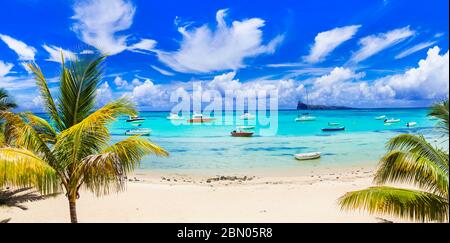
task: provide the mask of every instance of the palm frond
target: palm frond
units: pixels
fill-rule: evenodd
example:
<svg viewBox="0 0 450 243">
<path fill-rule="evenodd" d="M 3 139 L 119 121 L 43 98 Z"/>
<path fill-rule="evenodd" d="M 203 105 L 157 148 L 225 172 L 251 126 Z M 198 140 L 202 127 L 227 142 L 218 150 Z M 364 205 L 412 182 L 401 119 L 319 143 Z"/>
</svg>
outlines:
<svg viewBox="0 0 450 243">
<path fill-rule="evenodd" d="M 63 122 L 66 128 L 69 128 L 77 124 L 87 117 L 90 113 L 95 104 L 96 90 L 101 79 L 102 73 L 101 66 L 105 58 L 104 55 L 100 57 L 89 60 L 74 60 L 70 63 L 70 67 L 62 66 L 62 70 L 60 90 L 59 105 Z"/>
<path fill-rule="evenodd" d="M 64 127 L 62 122 L 58 113 L 57 107 L 52 96 L 46 80 L 39 66 L 33 63 L 28 63 L 27 66 L 33 73 L 34 74 L 37 85 L 39 87 L 41 95 L 45 103 L 45 107 L 51 118 L 55 123 L 56 127 L 60 130 L 64 130 Z"/>
<path fill-rule="evenodd" d="M 447 134 L 448 136 L 449 132 L 449 100 L 447 99 L 446 101 L 436 104 L 432 106 L 428 115 L 439 119 L 441 121 L 438 123 L 438 127 L 442 128 Z"/>
<path fill-rule="evenodd" d="M 426 140 L 423 136 L 417 136 L 410 134 L 403 134 L 393 138 L 388 142 L 387 146 L 389 151 L 397 150 L 412 153 L 417 154 L 418 157 L 422 157 L 437 164 L 445 173 L 448 177 L 449 167 L 448 154 L 443 153 L 442 151 L 434 147 L 429 143 Z"/>
<path fill-rule="evenodd" d="M 397 217 L 404 219 L 422 222 L 430 222 L 434 221 L 439 222 L 444 222 L 449 220 L 448 198 L 444 198 L 430 193 L 420 191 L 394 188 L 390 187 L 373 187 L 361 191 L 349 192 L 338 200 L 342 210 L 363 210 L 368 212 L 371 214 L 379 214 Z"/>
<path fill-rule="evenodd" d="M 44 142 L 47 142 L 53 144 L 57 141 L 56 140 L 57 133 L 53 127 L 44 119 L 33 114 L 29 112 L 28 112 L 23 114 L 23 115 L 28 121 L 28 122 L 41 137 Z"/>
<path fill-rule="evenodd" d="M 120 115 L 135 115 L 136 111 L 134 108 L 134 104 L 125 99 L 121 99 L 108 104 L 93 113 L 77 124 L 64 131 L 57 136 L 57 142 L 54 148 L 56 155 L 60 161 L 64 161 L 69 164 L 78 162 L 90 155 L 99 153 L 108 144 L 110 137 L 109 131 L 106 125 L 112 122 Z"/>
<path fill-rule="evenodd" d="M 33 128 L 32 126 L 27 123 L 17 114 L 9 112 L 3 112 L 2 117 L 6 120 L 5 127 L 5 136 L 7 141 L 6 143 L 11 145 L 15 147 L 24 148 L 32 151 L 37 154 L 42 154 L 45 161 L 51 166 L 58 170 L 59 166 L 52 152 L 45 142 Z"/>
<path fill-rule="evenodd" d="M 0 89 L 0 111 L 6 111 L 17 107 L 17 105 L 11 98 L 8 94 L 5 89 L 1 88 Z"/>
<path fill-rule="evenodd" d="M 12 186 L 25 188 L 35 186 L 44 194 L 53 193 L 59 191 L 59 180 L 57 176 L 57 172 L 46 163 L 47 162 L 31 151 L 24 149 L 5 147 L 0 149 L 0 187 L 11 185 Z"/>
<path fill-rule="evenodd" d="M 414 153 L 411 153 L 399 151 L 391 151 L 382 158 L 378 167 L 374 180 L 376 184 L 397 183 L 404 183 L 414 185 L 443 197 L 448 197 L 449 182 L 448 177 L 445 173 L 436 163 Z"/>
</svg>

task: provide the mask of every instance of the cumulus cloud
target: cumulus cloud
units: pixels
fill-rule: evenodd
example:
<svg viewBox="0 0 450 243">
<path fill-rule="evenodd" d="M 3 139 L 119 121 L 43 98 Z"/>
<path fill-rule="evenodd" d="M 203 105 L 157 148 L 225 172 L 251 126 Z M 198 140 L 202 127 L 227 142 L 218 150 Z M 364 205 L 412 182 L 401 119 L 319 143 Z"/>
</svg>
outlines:
<svg viewBox="0 0 450 243">
<path fill-rule="evenodd" d="M 36 52 L 36 48 L 29 46 L 23 42 L 19 40 L 13 38 L 7 35 L 0 34 L 0 39 L 11 49 L 19 56 L 19 60 L 24 61 L 34 61 Z"/>
<path fill-rule="evenodd" d="M 360 62 L 384 50 L 401 42 L 414 35 L 416 33 L 408 26 L 406 27 L 392 30 L 388 32 L 375 35 L 371 35 L 363 38 L 359 41 L 361 48 L 356 52 L 352 55 L 351 62 L 355 63 Z"/>
<path fill-rule="evenodd" d="M 109 82 L 105 82 L 99 86 L 96 91 L 97 101 L 97 106 L 102 106 L 113 100 L 113 92 L 111 88 L 108 83 Z"/>
<path fill-rule="evenodd" d="M 114 83 L 116 87 L 120 90 L 131 90 L 135 87 L 140 85 L 143 83 L 138 79 L 136 78 L 131 81 L 131 83 L 119 76 L 116 76 L 114 80 Z"/>
<path fill-rule="evenodd" d="M 53 46 L 43 45 L 43 47 L 49 54 L 49 58 L 45 60 L 47 60 L 48 61 L 62 63 L 61 56 L 62 58 L 61 53 L 63 54 L 65 60 L 74 60 L 77 58 L 76 54 L 68 50 L 65 50 L 60 47 Z"/>
<path fill-rule="evenodd" d="M 403 99 L 440 99 L 448 97 L 449 89 L 449 54 L 448 50 L 445 54 L 440 55 L 440 48 L 436 46 L 428 50 L 427 58 L 419 61 L 418 67 L 409 69 L 405 73 L 388 77 L 379 82 L 381 82 L 395 90 L 396 94 L 396 98 Z"/>
<path fill-rule="evenodd" d="M 426 42 L 420 43 L 407 49 L 400 53 L 394 58 L 396 59 L 400 59 L 410 55 L 424 49 L 429 47 L 435 44 L 437 42 L 435 41 L 428 41 L 430 42 Z"/>
<path fill-rule="evenodd" d="M 257 18 L 253 18 L 240 21 L 233 21 L 231 25 L 228 25 L 225 20 L 227 14 L 227 10 L 219 10 L 216 15 L 216 19 L 217 25 L 215 29 L 211 29 L 206 25 L 197 28 L 179 27 L 178 31 L 180 32 L 183 38 L 180 43 L 180 48 L 176 51 L 170 52 L 158 50 L 156 52 L 159 60 L 167 65 L 174 70 L 181 72 L 196 73 L 204 73 L 213 71 L 230 70 L 236 70 L 245 66 L 244 61 L 245 58 L 257 56 L 263 54 L 270 54 L 274 52 L 276 48 L 283 40 L 282 36 L 277 37 L 264 46 L 263 41 L 263 33 L 261 29 L 265 24 L 264 20 Z"/>
<path fill-rule="evenodd" d="M 362 25 L 353 25 L 337 28 L 327 31 L 319 33 L 315 38 L 315 42 L 310 51 L 309 55 L 303 58 L 309 63 L 316 63 L 322 61 L 335 49 L 340 45 L 353 37 L 361 26 Z"/>
<path fill-rule="evenodd" d="M 0 60 L 0 77 L 3 77 L 10 73 L 11 69 L 15 66 L 14 65 L 10 63 L 6 63 Z"/>
</svg>

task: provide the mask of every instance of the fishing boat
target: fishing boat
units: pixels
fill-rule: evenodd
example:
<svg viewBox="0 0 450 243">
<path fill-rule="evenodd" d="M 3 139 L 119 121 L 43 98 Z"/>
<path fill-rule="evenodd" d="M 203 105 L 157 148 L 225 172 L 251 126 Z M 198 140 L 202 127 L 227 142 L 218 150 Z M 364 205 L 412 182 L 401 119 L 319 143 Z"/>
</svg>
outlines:
<svg viewBox="0 0 450 243">
<path fill-rule="evenodd" d="M 418 124 L 415 122 L 409 122 L 405 125 L 408 127 L 414 127 Z"/>
<path fill-rule="evenodd" d="M 125 133 L 125 135 L 130 136 L 140 135 L 141 136 L 150 136 L 152 132 L 152 130 L 150 129 L 143 128 L 139 128 L 137 129 L 127 130 Z"/>
<path fill-rule="evenodd" d="M 239 118 L 242 120 L 254 120 L 255 118 L 255 116 L 249 113 L 245 113 Z"/>
<path fill-rule="evenodd" d="M 180 116 L 176 113 L 172 113 L 167 117 L 165 118 L 168 120 L 183 120 L 184 118 Z"/>
<path fill-rule="evenodd" d="M 301 122 L 316 121 L 316 117 L 308 115 L 310 114 L 308 113 L 306 113 L 302 115 L 295 119 L 296 122 Z"/>
<path fill-rule="evenodd" d="M 144 123 L 145 119 L 146 118 L 143 118 L 135 116 L 130 116 L 129 119 L 126 120 L 126 122 L 131 123 Z"/>
<path fill-rule="evenodd" d="M 322 131 L 325 132 L 341 131 L 344 131 L 345 129 L 345 127 L 331 127 L 327 128 L 323 128 Z"/>
<path fill-rule="evenodd" d="M 387 118 L 386 115 L 382 115 L 382 116 L 375 117 L 375 120 L 385 120 Z"/>
<path fill-rule="evenodd" d="M 385 119 L 384 123 L 390 124 L 397 123 L 401 122 L 401 120 L 399 119 Z"/>
<path fill-rule="evenodd" d="M 297 154 L 294 155 L 297 160 L 310 160 L 319 159 L 321 157 L 321 153 L 319 152 L 315 152 L 311 153 L 307 153 Z"/>
<path fill-rule="evenodd" d="M 213 122 L 217 119 L 211 118 L 206 118 L 202 116 L 204 115 L 200 114 L 194 113 L 192 117 L 192 119 L 187 120 L 189 124 L 190 123 L 208 123 Z"/>
<path fill-rule="evenodd" d="M 328 125 L 329 126 L 340 126 L 340 123 L 333 122 L 329 122 Z"/>
</svg>

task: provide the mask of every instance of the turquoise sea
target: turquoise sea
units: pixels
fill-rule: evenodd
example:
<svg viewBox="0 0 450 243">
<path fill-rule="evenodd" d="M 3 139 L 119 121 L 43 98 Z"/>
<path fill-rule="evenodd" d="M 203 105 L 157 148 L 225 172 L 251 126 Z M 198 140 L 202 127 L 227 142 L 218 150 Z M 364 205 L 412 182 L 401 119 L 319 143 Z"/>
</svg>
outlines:
<svg viewBox="0 0 450 243">
<path fill-rule="evenodd" d="M 149 139 L 166 149 L 170 154 L 170 158 L 157 158 L 153 156 L 146 157 L 141 164 L 141 170 L 154 170 L 172 172 L 190 172 L 197 171 L 214 173 L 280 169 L 301 169 L 344 166 L 375 165 L 385 151 L 385 143 L 392 137 L 401 133 L 423 134 L 427 138 L 439 144 L 439 137 L 435 128 L 436 121 L 426 117 L 428 109 L 359 109 L 357 110 L 318 111 L 310 111 L 311 115 L 317 117 L 317 121 L 309 122 L 294 122 L 299 112 L 295 111 L 278 111 L 276 119 L 272 119 L 271 130 L 267 133 L 267 124 L 259 124 L 259 117 L 254 121 L 249 121 L 250 125 L 256 125 L 256 135 L 251 138 L 235 138 L 230 136 L 230 132 L 234 130 L 236 126 L 245 124 L 239 118 L 242 113 L 229 113 L 224 116 L 224 120 L 235 121 L 226 125 L 220 120 L 212 124 L 188 124 L 186 120 L 179 122 L 173 122 L 166 119 L 170 112 L 141 112 L 139 116 L 146 119 L 141 128 L 150 128 L 153 132 Z M 110 126 L 114 142 L 126 138 L 124 131 L 135 128 L 125 121 L 127 117 L 122 117 Z M 298 161 L 294 159 L 293 154 L 317 151 L 322 153 L 322 159 L 311 161 Z M 329 122 L 339 123 L 347 129 L 342 132 L 321 132 L 322 128 L 327 127 Z M 374 117 L 385 115 L 390 118 L 401 119 L 401 122 L 388 126 Z M 411 129 L 406 126 L 406 122 L 417 122 L 417 126 Z"/>
</svg>

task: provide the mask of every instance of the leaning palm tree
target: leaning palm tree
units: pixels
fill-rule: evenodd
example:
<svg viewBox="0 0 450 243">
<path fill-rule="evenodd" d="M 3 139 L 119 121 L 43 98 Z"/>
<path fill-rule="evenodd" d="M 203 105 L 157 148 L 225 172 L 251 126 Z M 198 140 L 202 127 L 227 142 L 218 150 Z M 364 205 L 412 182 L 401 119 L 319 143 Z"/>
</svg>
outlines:
<svg viewBox="0 0 450 243">
<path fill-rule="evenodd" d="M 448 149 L 435 147 L 422 136 L 404 134 L 393 138 L 387 143 L 388 153 L 381 159 L 374 181 L 378 186 L 363 190 L 348 193 L 339 199 L 339 204 L 343 210 L 365 210 L 372 214 L 383 214 L 420 222 L 448 222 L 449 218 L 449 158 Z M 440 119 L 439 127 L 444 129 L 443 134 L 448 141 L 449 111 L 449 105 L 448 100 L 433 106 L 429 115 Z M 398 183 L 409 184 L 419 189 L 402 189 L 382 185 L 388 183 Z"/>
<path fill-rule="evenodd" d="M 5 89 L 1 88 L 0 89 L 0 112 L 2 112 L 10 110 L 17 107 L 17 105 L 11 98 L 8 94 Z M 0 147 L 3 143 L 4 145 L 4 128 L 3 123 L 1 118 L 0 121 Z"/>
<path fill-rule="evenodd" d="M 160 156 L 168 156 L 167 152 L 158 146 L 139 136 L 134 136 L 114 144 L 110 145 L 110 134 L 107 126 L 119 116 L 124 115 L 137 115 L 133 104 L 125 99 L 120 99 L 104 106 L 99 109 L 95 110 L 96 91 L 102 75 L 102 65 L 105 57 L 96 57 L 85 60 L 73 60 L 68 66 L 63 62 L 61 72 L 58 100 L 53 98 L 44 75 L 36 64 L 28 64 L 29 69 L 33 72 L 45 104 L 46 110 L 50 118 L 48 121 L 30 113 L 22 113 L 2 112 L 1 116 L 5 119 L 5 132 L 8 146 L 0 148 L 0 176 L 0 186 L 7 184 L 22 187 L 36 186 L 44 194 L 54 193 L 63 190 L 69 202 L 70 218 L 72 223 L 77 223 L 76 203 L 80 195 L 81 188 L 88 189 L 96 195 L 105 195 L 112 190 L 119 191 L 124 189 L 125 176 L 139 165 L 140 159 L 149 154 L 154 154 Z"/>
</svg>

